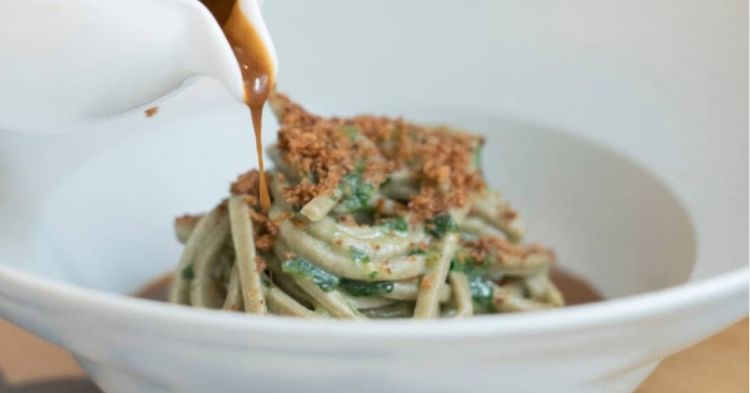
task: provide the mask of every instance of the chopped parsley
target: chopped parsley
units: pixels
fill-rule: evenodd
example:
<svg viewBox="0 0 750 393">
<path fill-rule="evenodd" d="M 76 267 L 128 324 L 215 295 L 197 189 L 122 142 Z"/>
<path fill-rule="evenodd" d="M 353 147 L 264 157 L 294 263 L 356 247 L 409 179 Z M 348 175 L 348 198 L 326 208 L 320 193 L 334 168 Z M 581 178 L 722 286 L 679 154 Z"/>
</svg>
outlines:
<svg viewBox="0 0 750 393">
<path fill-rule="evenodd" d="M 479 276 L 473 276 L 468 278 L 470 291 L 474 302 L 485 307 L 489 307 L 492 303 L 493 293 L 493 286 L 491 281 L 483 277 Z"/>
<path fill-rule="evenodd" d="M 370 261 L 370 258 L 368 254 L 361 250 L 355 247 L 350 247 L 351 254 L 353 259 L 355 263 L 366 263 Z"/>
<path fill-rule="evenodd" d="M 373 282 L 369 282 L 346 279 L 340 279 L 339 287 L 343 289 L 350 294 L 354 296 L 376 296 L 392 292 L 394 287 L 394 283 L 390 281 Z"/>
<path fill-rule="evenodd" d="M 426 251 L 418 247 L 413 247 L 415 248 L 410 249 L 407 254 L 409 256 L 419 255 L 423 255 L 427 252 Z"/>
<path fill-rule="evenodd" d="M 387 229 L 394 231 L 401 232 L 408 232 L 408 224 L 404 218 L 399 216 L 400 217 L 395 217 L 386 219 L 381 222 L 381 225 Z"/>
<path fill-rule="evenodd" d="M 298 257 L 294 257 L 281 263 L 282 271 L 293 276 L 306 278 L 310 279 L 324 291 L 328 292 L 335 288 L 339 283 L 339 278 L 336 276 L 322 269 L 305 259 Z"/>
<path fill-rule="evenodd" d="M 391 176 L 387 176 L 385 179 L 379 186 L 381 189 L 386 187 L 392 182 L 392 178 Z"/>
<path fill-rule="evenodd" d="M 362 175 L 364 171 L 362 167 L 359 167 L 348 174 L 341 179 L 339 186 L 342 196 L 342 201 L 347 211 L 351 213 L 369 210 L 369 203 L 373 196 L 375 189 L 373 185 L 363 179 Z"/>
<path fill-rule="evenodd" d="M 192 265 L 190 265 L 181 270 L 181 275 L 182 279 L 189 281 L 195 278 L 195 274 Z"/>
<path fill-rule="evenodd" d="M 489 307 L 492 303 L 493 289 L 493 285 L 492 281 L 486 278 L 487 268 L 486 263 L 470 259 L 464 259 L 458 256 L 451 261 L 450 270 L 462 272 L 466 275 L 473 301 L 475 303 L 484 307 Z"/>
<path fill-rule="evenodd" d="M 435 216 L 432 220 L 428 221 L 426 227 L 427 231 L 432 235 L 438 238 L 444 237 L 447 233 L 452 232 L 457 230 L 457 227 L 450 214 L 445 213 Z"/>
</svg>

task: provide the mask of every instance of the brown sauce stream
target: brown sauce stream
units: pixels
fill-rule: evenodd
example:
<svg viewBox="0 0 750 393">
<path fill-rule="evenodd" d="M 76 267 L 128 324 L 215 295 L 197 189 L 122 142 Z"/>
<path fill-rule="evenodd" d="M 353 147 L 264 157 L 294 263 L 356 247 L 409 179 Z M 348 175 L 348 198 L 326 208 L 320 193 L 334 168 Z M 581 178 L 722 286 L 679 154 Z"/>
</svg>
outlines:
<svg viewBox="0 0 750 393">
<path fill-rule="evenodd" d="M 566 306 L 590 303 L 603 300 L 603 296 L 590 284 L 584 279 L 578 276 L 555 267 L 551 273 L 551 278 L 561 291 L 566 299 Z M 167 301 L 167 297 L 174 273 L 170 272 L 156 278 L 134 294 L 137 297 L 160 301 Z"/>
<path fill-rule="evenodd" d="M 266 211 L 270 206 L 270 199 L 264 169 L 264 163 L 262 151 L 262 113 L 264 105 L 275 84 L 275 78 L 272 60 L 260 36 L 241 9 L 238 1 L 232 0 L 202 0 L 203 4 L 210 10 L 218 22 L 223 28 L 224 33 L 239 63 L 244 85 L 244 101 L 250 110 L 255 137 L 256 147 L 260 177 L 260 204 Z"/>
</svg>

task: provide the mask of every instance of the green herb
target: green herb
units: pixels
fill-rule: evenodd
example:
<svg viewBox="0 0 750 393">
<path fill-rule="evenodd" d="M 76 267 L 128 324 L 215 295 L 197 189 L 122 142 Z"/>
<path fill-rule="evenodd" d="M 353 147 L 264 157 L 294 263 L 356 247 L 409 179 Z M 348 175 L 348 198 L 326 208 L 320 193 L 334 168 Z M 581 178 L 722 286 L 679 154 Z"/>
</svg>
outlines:
<svg viewBox="0 0 750 393">
<path fill-rule="evenodd" d="M 343 125 L 343 130 L 346 134 L 351 140 L 355 140 L 358 138 L 359 134 L 359 130 L 357 126 L 351 125 L 345 125 L 344 127 Z"/>
<path fill-rule="evenodd" d="M 456 231 L 457 227 L 452 218 L 449 214 L 441 214 L 436 216 L 431 220 L 427 223 L 426 228 L 429 233 L 437 238 L 441 238 L 450 232 Z"/>
<path fill-rule="evenodd" d="M 373 196 L 375 189 L 373 185 L 363 179 L 362 176 L 364 168 L 360 166 L 342 178 L 340 182 L 339 187 L 342 193 L 342 202 L 349 213 L 367 210 L 369 207 L 369 203 Z"/>
<path fill-rule="evenodd" d="M 181 275 L 182 279 L 189 281 L 195 278 L 195 274 L 192 265 L 190 265 L 181 270 Z"/>
<path fill-rule="evenodd" d="M 353 259 L 355 263 L 366 263 L 370 261 L 370 258 L 368 254 L 361 250 L 355 247 L 350 247 L 351 254 Z"/>
<path fill-rule="evenodd" d="M 464 259 L 459 255 L 452 259 L 450 269 L 453 271 L 463 272 L 467 277 L 472 298 L 475 303 L 484 307 L 487 307 L 491 305 L 493 293 L 493 285 L 492 281 L 486 278 L 487 270 L 487 263 L 469 258 Z"/>
<path fill-rule="evenodd" d="M 425 253 L 425 251 L 419 248 L 414 248 L 409 250 L 407 256 L 422 255 L 426 254 Z"/>
<path fill-rule="evenodd" d="M 491 281 L 483 277 L 479 276 L 474 276 L 468 278 L 470 291 L 474 302 L 485 307 L 489 307 L 492 303 L 493 293 L 493 286 Z"/>
<path fill-rule="evenodd" d="M 407 254 L 408 256 L 417 255 L 422 255 L 426 254 L 426 245 L 421 244 L 423 245 L 413 245 L 409 250 Z"/>
<path fill-rule="evenodd" d="M 465 273 L 468 276 L 486 276 L 488 264 L 483 261 L 479 261 L 473 258 L 468 257 L 459 252 L 451 261 L 450 269 L 453 271 L 457 271 Z"/>
<path fill-rule="evenodd" d="M 351 213 L 357 223 L 361 225 L 365 225 L 369 226 L 374 225 L 375 207 L 373 206 L 366 206 L 361 209 L 357 211 Z"/>
<path fill-rule="evenodd" d="M 282 271 L 296 277 L 302 277 L 310 279 L 324 291 L 328 292 L 338 285 L 339 281 L 338 277 L 322 269 L 305 259 L 297 257 L 290 258 L 282 263 Z"/>
<path fill-rule="evenodd" d="M 408 232 L 408 224 L 403 217 L 395 217 L 393 218 L 386 219 L 381 222 L 381 225 L 387 229 L 399 232 Z"/>
<path fill-rule="evenodd" d="M 369 279 L 373 280 L 377 278 L 379 274 L 379 272 L 377 271 L 371 271 L 368 275 Z"/>
<path fill-rule="evenodd" d="M 394 287 L 394 283 L 390 281 L 373 282 L 369 282 L 346 279 L 340 279 L 339 287 L 343 289 L 350 294 L 354 296 L 376 296 L 392 292 Z"/>
<path fill-rule="evenodd" d="M 381 189 L 386 187 L 392 182 L 392 178 L 391 176 L 387 176 L 383 182 L 379 186 Z"/>
</svg>

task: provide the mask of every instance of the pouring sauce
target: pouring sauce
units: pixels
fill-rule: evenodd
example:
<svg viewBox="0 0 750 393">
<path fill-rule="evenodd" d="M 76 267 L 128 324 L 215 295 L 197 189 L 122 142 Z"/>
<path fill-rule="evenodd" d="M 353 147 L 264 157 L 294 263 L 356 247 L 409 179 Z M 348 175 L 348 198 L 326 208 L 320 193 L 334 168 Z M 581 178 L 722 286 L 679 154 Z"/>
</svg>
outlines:
<svg viewBox="0 0 750 393">
<path fill-rule="evenodd" d="M 238 61 L 243 78 L 244 88 L 244 101 L 250 110 L 255 137 L 258 166 L 260 174 L 259 195 L 261 205 L 264 210 L 268 210 L 270 206 L 270 198 L 264 170 L 264 161 L 262 151 L 262 111 L 269 94 L 275 85 L 275 73 L 272 59 L 259 34 L 241 8 L 239 1 L 231 0 L 202 0 L 203 4 L 210 10 L 218 22 L 223 28 L 224 33 Z"/>
</svg>

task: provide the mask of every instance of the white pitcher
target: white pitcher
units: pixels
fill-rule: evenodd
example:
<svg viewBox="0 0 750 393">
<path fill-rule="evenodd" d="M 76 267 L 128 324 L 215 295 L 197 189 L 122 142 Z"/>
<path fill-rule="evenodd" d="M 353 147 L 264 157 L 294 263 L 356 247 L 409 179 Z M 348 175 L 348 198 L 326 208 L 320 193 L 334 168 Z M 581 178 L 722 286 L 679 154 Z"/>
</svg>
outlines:
<svg viewBox="0 0 750 393">
<path fill-rule="evenodd" d="M 243 100 L 243 86 L 237 61 L 220 27 L 209 11 L 197 0 L 2 0 L 0 4 L 0 130 L 51 132 L 99 120 L 135 109 L 142 109 L 154 101 L 176 90 L 187 80 L 196 76 L 208 76 L 221 81 L 235 98 Z M 276 55 L 259 8 L 258 0 L 238 0 L 242 10 L 259 33 L 276 66 Z"/>
</svg>

